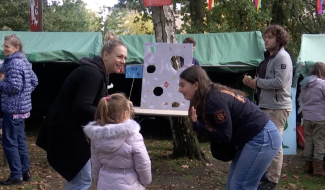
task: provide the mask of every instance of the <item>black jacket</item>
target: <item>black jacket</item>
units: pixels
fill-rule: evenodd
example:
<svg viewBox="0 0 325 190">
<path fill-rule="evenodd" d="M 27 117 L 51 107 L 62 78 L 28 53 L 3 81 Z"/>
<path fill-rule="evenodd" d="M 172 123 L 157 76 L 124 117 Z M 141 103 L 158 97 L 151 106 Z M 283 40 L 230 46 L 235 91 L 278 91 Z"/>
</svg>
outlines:
<svg viewBox="0 0 325 190">
<path fill-rule="evenodd" d="M 265 113 L 259 109 L 259 107 L 254 104 L 248 99 L 229 91 L 220 91 L 216 89 L 212 89 L 207 96 L 206 108 L 207 116 L 213 128 L 213 132 L 209 132 L 204 126 L 203 122 L 198 120 L 197 122 L 193 123 L 194 130 L 215 140 L 226 143 L 229 143 L 233 145 L 240 146 L 244 145 L 245 143 L 249 141 L 259 133 L 260 133 L 265 126 L 269 120 L 269 116 Z"/>
<path fill-rule="evenodd" d="M 90 158 L 90 146 L 82 130 L 82 126 L 85 125 L 94 120 L 95 111 L 100 99 L 106 95 L 107 84 L 104 64 L 101 57 L 94 57 L 93 59 L 87 58 L 80 59 L 80 66 L 70 74 L 63 85 L 55 102 L 46 116 L 36 141 L 36 144 L 47 152 L 47 158 L 50 165 L 61 175 L 68 181 L 71 181 L 79 172 L 84 166 Z"/>
</svg>

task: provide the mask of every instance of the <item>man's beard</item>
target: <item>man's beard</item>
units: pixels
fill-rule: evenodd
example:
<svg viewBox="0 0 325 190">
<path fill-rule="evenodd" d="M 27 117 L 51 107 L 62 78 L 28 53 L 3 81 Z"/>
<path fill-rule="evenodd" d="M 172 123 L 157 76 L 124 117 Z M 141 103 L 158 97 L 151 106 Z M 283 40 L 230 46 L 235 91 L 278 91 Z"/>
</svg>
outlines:
<svg viewBox="0 0 325 190">
<path fill-rule="evenodd" d="M 268 49 L 269 52 L 275 52 L 279 50 L 280 49 L 279 44 L 278 46 Z"/>
</svg>

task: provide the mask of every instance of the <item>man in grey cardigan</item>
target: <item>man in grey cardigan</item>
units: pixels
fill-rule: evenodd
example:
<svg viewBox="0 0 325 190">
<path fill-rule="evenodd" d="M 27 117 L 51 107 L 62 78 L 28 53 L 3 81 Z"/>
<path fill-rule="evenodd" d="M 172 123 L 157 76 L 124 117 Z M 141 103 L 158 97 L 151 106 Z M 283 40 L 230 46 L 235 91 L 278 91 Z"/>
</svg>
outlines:
<svg viewBox="0 0 325 190">
<path fill-rule="evenodd" d="M 251 88 L 255 89 L 255 95 L 256 103 L 259 105 L 260 109 L 267 113 L 270 117 L 271 121 L 276 125 L 280 132 L 281 136 L 283 136 L 283 132 L 286 120 L 292 109 L 291 95 L 292 73 L 293 66 L 291 58 L 288 52 L 284 48 L 289 41 L 289 35 L 285 29 L 278 25 L 270 25 L 263 31 L 266 52 L 264 54 L 264 59 L 260 64 L 257 71 L 257 76 L 253 79 L 247 75 L 243 79 L 243 83 Z M 276 190 L 282 169 L 283 157 L 282 146 L 271 164 L 265 176 L 261 179 L 262 183 L 259 186 L 258 190 Z"/>
</svg>

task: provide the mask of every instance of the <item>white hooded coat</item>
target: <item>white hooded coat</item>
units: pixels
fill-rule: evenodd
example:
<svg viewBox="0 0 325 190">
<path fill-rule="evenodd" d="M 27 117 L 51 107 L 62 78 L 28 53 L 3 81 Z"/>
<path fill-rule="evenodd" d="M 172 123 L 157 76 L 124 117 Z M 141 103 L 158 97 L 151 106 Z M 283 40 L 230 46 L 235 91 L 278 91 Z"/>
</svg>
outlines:
<svg viewBox="0 0 325 190">
<path fill-rule="evenodd" d="M 139 133 L 140 127 L 138 123 L 130 119 L 123 123 L 115 124 L 110 124 L 103 126 L 96 125 L 96 122 L 91 122 L 85 126 L 84 131 L 86 135 L 91 141 L 91 153 L 92 175 L 93 180 L 97 183 L 97 190 L 144 190 L 146 186 L 152 181 L 151 166 L 151 162 L 141 134 Z"/>
</svg>

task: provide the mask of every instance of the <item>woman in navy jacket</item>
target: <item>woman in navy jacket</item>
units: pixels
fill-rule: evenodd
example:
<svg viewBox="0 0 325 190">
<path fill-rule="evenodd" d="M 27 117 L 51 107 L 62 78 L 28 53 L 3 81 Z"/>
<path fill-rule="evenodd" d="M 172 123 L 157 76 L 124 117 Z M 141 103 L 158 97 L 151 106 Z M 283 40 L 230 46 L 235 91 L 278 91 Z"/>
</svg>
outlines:
<svg viewBox="0 0 325 190">
<path fill-rule="evenodd" d="M 250 190 L 257 189 L 259 181 L 264 173 L 279 150 L 282 143 L 281 137 L 274 123 L 270 121 L 268 115 L 262 111 L 254 104 L 248 100 L 243 92 L 212 82 L 204 70 L 198 66 L 192 66 L 183 71 L 180 76 L 179 87 L 179 91 L 183 94 L 185 99 L 190 100 L 189 116 L 193 123 L 193 129 L 198 133 L 208 136 L 213 141 L 217 141 L 231 145 L 237 146 L 236 153 L 231 163 L 227 179 L 227 190 L 244 189 Z"/>
</svg>

